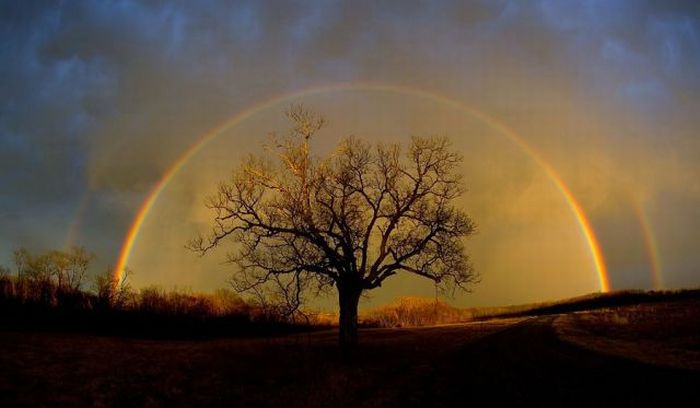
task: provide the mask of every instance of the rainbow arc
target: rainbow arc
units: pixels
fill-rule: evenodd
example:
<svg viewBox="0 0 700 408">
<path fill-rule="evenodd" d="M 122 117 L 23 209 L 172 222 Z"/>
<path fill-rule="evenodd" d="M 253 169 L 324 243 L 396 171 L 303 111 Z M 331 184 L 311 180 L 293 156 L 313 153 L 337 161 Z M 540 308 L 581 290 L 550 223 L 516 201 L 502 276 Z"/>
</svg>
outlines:
<svg viewBox="0 0 700 408">
<path fill-rule="evenodd" d="M 415 88 L 379 83 L 359 82 L 324 85 L 272 97 L 240 112 L 204 134 L 177 158 L 152 188 L 140 206 L 126 234 L 115 269 L 115 278 L 120 279 L 127 265 L 129 258 L 145 220 L 163 191 L 178 172 L 199 152 L 209 143 L 224 132 L 258 113 L 282 103 L 288 102 L 315 95 L 332 92 L 355 91 L 366 91 L 385 92 L 417 97 L 445 104 L 468 114 L 489 126 L 516 144 L 534 160 L 545 172 L 556 188 L 562 195 L 577 221 L 581 235 L 587 243 L 596 272 L 601 292 L 610 291 L 609 279 L 601 248 L 591 224 L 582 207 L 562 178 L 555 170 L 530 144 L 507 125 L 480 111 L 455 99 Z"/>
</svg>

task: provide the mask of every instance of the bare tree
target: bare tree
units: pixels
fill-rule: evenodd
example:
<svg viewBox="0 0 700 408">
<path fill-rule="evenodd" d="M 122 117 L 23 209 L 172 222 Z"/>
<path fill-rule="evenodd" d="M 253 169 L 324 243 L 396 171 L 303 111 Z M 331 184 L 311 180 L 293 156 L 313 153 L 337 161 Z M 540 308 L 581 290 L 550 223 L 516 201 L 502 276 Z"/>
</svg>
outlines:
<svg viewBox="0 0 700 408">
<path fill-rule="evenodd" d="M 11 269 L 3 265 L 0 265 L 0 279 L 8 279 L 11 273 Z"/>
<path fill-rule="evenodd" d="M 440 137 L 413 137 L 404 154 L 397 144 L 371 144 L 352 137 L 343 140 L 332 155 L 322 158 L 311 156 L 308 143 L 326 123 L 324 118 L 299 106 L 293 106 L 286 113 L 292 124 L 289 134 L 269 146 L 265 155 L 248 157 L 226 182 L 220 184 L 217 193 L 208 199 L 206 205 L 215 213 L 210 235 L 193 239 L 188 246 L 202 254 L 230 239 L 236 245 L 228 259 L 241 268 L 232 278 L 233 286 L 240 291 L 272 290 L 296 309 L 310 292 L 336 287 L 339 298 L 340 345 L 351 345 L 357 342 L 358 303 L 362 293 L 380 286 L 388 278 L 399 273 L 411 273 L 432 280 L 444 290 L 464 289 L 477 278 L 464 248 L 463 239 L 475 233 L 475 223 L 453 202 L 464 193 L 459 170 L 463 157 L 452 151 L 448 139 Z"/>
<path fill-rule="evenodd" d="M 108 308 L 120 309 L 126 306 L 132 291 L 131 285 L 129 280 L 133 273 L 131 269 L 125 268 L 120 276 L 116 274 L 110 269 L 106 269 L 104 273 L 95 276 L 94 286 L 97 295 L 98 303 L 101 308 L 110 309 Z"/>
<path fill-rule="evenodd" d="M 68 251 L 52 251 L 47 255 L 50 260 L 51 269 L 51 273 L 60 289 L 76 292 L 80 290 L 91 263 L 95 255 L 87 251 L 83 248 L 74 246 Z"/>
<path fill-rule="evenodd" d="M 34 271 L 31 265 L 33 262 L 34 257 L 32 256 L 26 248 L 20 248 L 13 251 L 13 256 L 16 269 L 17 278 L 20 280 L 27 279 L 33 279 Z"/>
<path fill-rule="evenodd" d="M 28 279 L 35 282 L 43 282 L 52 284 L 61 290 L 74 292 L 80 290 L 83 281 L 88 271 L 91 262 L 94 258 L 94 254 L 87 251 L 81 247 L 73 247 L 68 251 L 61 251 L 53 250 L 37 256 L 33 255 L 23 247 L 13 252 L 17 270 L 17 274 L 20 279 Z"/>
</svg>

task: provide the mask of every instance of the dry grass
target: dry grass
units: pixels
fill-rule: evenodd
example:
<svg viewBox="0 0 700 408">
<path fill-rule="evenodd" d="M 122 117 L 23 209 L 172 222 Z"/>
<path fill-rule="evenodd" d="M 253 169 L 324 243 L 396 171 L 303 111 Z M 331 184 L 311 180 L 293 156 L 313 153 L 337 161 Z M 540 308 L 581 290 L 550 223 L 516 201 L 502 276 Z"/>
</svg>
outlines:
<svg viewBox="0 0 700 408">
<path fill-rule="evenodd" d="M 685 300 L 643 304 L 564 315 L 557 318 L 555 326 L 561 338 L 577 345 L 600 352 L 616 355 L 652 364 L 696 370 L 700 370 L 700 304 L 700 299 Z"/>
<path fill-rule="evenodd" d="M 470 319 L 471 315 L 465 310 L 456 308 L 444 302 L 436 301 L 435 299 L 415 297 L 401 297 L 388 305 L 371 310 L 363 314 L 361 318 L 362 322 L 367 325 L 372 326 L 388 328 L 395 327 L 418 327 L 457 323 L 464 322 Z"/>
</svg>

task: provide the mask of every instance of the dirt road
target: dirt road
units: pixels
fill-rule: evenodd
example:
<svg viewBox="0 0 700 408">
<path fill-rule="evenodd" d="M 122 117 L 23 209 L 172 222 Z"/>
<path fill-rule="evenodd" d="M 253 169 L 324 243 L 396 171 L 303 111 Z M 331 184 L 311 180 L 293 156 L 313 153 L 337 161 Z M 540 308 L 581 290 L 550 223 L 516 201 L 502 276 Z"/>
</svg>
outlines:
<svg viewBox="0 0 700 408">
<path fill-rule="evenodd" d="M 412 386 L 408 387 L 400 400 L 395 401 L 397 406 L 534 406 L 656 406 L 660 407 L 677 406 L 700 407 L 700 373 L 696 372 L 662 368 L 595 353 L 573 346 L 558 339 L 552 326 L 552 316 L 531 319 L 467 345 L 456 353 L 441 361 L 422 376 L 415 378 Z"/>
</svg>

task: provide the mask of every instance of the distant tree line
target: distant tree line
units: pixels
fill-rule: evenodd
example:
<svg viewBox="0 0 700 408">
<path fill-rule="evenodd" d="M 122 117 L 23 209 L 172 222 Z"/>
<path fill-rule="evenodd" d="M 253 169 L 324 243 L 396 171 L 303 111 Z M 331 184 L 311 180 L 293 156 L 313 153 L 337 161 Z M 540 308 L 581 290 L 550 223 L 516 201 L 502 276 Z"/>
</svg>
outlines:
<svg viewBox="0 0 700 408">
<path fill-rule="evenodd" d="M 337 326 L 337 314 L 307 312 L 300 310 L 290 316 L 288 304 L 265 296 L 253 296 L 245 300 L 232 289 L 223 288 L 207 294 L 183 290 L 165 290 L 155 286 L 134 290 L 130 283 L 132 273 L 129 269 L 117 279 L 110 269 L 96 275 L 89 272 L 95 255 L 79 246 L 65 251 L 52 250 L 41 254 L 34 254 L 23 248 L 14 252 L 14 269 L 0 265 L 0 329 L 6 328 L 79 330 L 112 334 L 195 337 L 213 335 L 269 333 L 333 326 Z M 367 311 L 360 319 L 361 326 L 378 327 L 405 327 L 452 323 L 468 320 L 465 311 L 432 299 L 404 297 L 390 304 Z"/>
<path fill-rule="evenodd" d="M 187 290 L 166 291 L 156 286 L 135 290 L 130 285 L 131 270 L 118 277 L 109 269 L 93 276 L 88 272 L 95 255 L 79 246 L 65 251 L 52 250 L 38 255 L 23 248 L 14 252 L 14 270 L 0 265 L 0 329 L 38 329 L 78 330 L 130 335 L 199 337 L 200 336 L 293 331 L 308 328 L 315 324 L 314 316 L 301 313 L 290 315 L 280 312 L 285 308 L 270 301 L 251 299 L 246 301 L 231 289 L 220 289 L 210 294 L 195 293 Z"/>
</svg>

